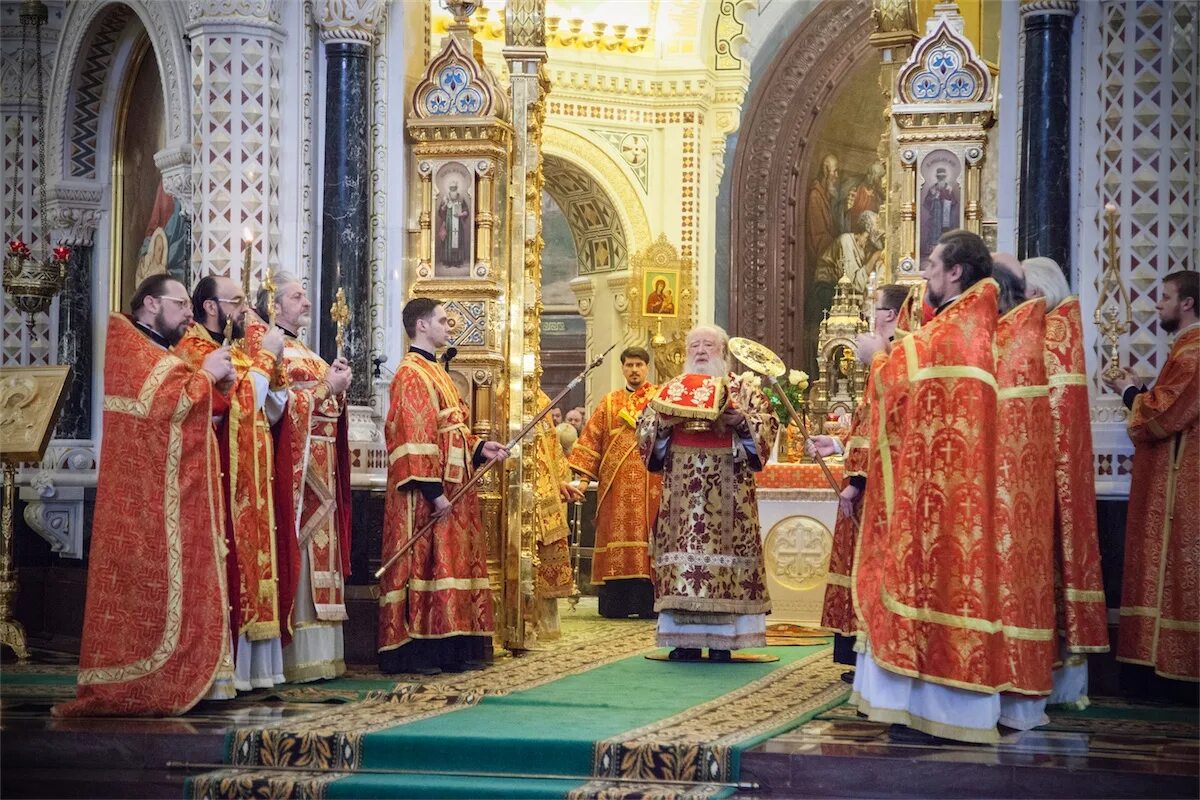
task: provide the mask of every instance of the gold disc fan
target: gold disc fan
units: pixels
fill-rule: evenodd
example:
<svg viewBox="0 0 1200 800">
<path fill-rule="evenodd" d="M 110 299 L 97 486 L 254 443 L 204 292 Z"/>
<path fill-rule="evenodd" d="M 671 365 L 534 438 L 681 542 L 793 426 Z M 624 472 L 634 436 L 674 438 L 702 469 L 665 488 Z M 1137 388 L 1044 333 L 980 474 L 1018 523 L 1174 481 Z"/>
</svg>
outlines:
<svg viewBox="0 0 1200 800">
<path fill-rule="evenodd" d="M 778 387 L 778 379 L 788 371 L 781 358 L 762 344 L 746 338 L 735 337 L 728 340 L 728 349 L 731 354 L 751 370 L 766 377 L 769 383 Z M 792 405 L 785 392 L 779 386 L 778 394 L 787 410 L 792 423 L 797 427 L 806 441 L 810 438 L 802 419 Z M 819 453 L 814 453 L 818 464 L 834 492 L 839 493 L 841 488 L 822 457 Z"/>
<path fill-rule="evenodd" d="M 768 348 L 757 342 L 743 337 L 733 337 L 728 342 L 728 349 L 732 355 L 753 371 L 766 376 L 776 378 L 783 376 L 787 370 L 781 358 Z"/>
</svg>

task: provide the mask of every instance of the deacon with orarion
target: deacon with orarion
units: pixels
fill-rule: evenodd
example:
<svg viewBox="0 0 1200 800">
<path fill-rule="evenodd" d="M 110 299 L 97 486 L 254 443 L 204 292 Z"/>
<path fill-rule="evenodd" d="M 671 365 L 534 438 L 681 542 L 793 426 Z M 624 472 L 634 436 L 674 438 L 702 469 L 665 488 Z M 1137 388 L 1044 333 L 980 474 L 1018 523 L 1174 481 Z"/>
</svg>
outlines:
<svg viewBox="0 0 1200 800">
<path fill-rule="evenodd" d="M 851 592 L 854 559 L 871 446 L 868 430 L 872 397 L 875 391 L 874 373 L 884 360 L 878 357 L 870 362 L 868 376 L 863 393 L 853 413 L 850 427 L 845 441 L 829 435 L 815 435 L 805 444 L 809 455 L 831 456 L 844 455 L 842 489 L 840 493 L 820 626 L 834 632 L 834 662 L 854 666 L 857 658 L 853 648 L 857 628 Z M 863 352 L 861 342 L 870 336 L 877 348 L 888 349 L 896 331 L 902 308 L 909 294 L 909 288 L 893 284 L 878 287 L 873 298 L 874 330 L 860 335 L 858 352 Z M 842 681 L 853 682 L 853 671 L 842 674 Z"/>
<path fill-rule="evenodd" d="M 283 334 L 276 327 L 264 336 L 253 354 L 246 349 L 245 324 L 249 306 L 241 286 L 231 278 L 207 275 L 198 282 L 191 298 L 195 322 L 173 351 L 195 368 L 230 337 L 230 352 L 236 375 L 227 412 L 213 415 L 221 458 L 229 568 L 231 633 L 234 637 L 235 688 L 240 691 L 269 687 L 284 682 L 272 481 L 274 457 L 270 425 L 279 420 L 286 402 L 286 392 L 270 389 L 271 376 L 283 349 Z"/>
<path fill-rule="evenodd" d="M 995 742 L 1004 703 L 1000 693 L 1024 684 L 1025 677 L 1015 675 L 1007 637 L 1027 635 L 1037 640 L 1053 638 L 1054 630 L 1014 631 L 1005 621 L 1002 555 L 996 533 L 997 385 L 993 348 L 998 317 L 997 294 L 990 255 L 980 236 L 959 229 L 943 234 L 924 268 L 926 296 L 936 315 L 914 332 L 897 340 L 875 373 L 876 395 L 871 411 L 871 439 L 878 444 L 878 457 L 870 459 L 853 592 L 859 619 L 859 655 L 852 700 L 872 720 L 894 723 L 892 738 L 928 740 L 930 735 L 976 742 Z M 864 358 L 876 357 L 865 347 Z"/>
<path fill-rule="evenodd" d="M 232 675 L 219 454 L 211 421 L 220 387 L 228 388 L 235 376 L 227 347 L 209 352 L 196 371 L 169 350 L 192 324 L 192 304 L 183 285 L 164 273 L 144 279 L 132 298 L 132 316 L 110 315 L 105 346 L 103 438 L 89 556 L 88 584 L 75 700 L 53 708 L 55 716 L 132 715 L 182 715 L 205 697 L 222 671 Z"/>
<path fill-rule="evenodd" d="M 709 661 L 730 661 L 734 650 L 765 645 L 765 615 L 771 611 L 766 586 L 754 474 L 765 467 L 779 424 L 756 379 L 730 375 L 727 333 L 715 326 L 700 326 L 687 333 L 684 374 L 662 385 L 638 420 L 637 429 L 640 451 L 649 471 L 663 473 L 663 490 L 653 535 L 658 645 L 671 648 L 671 660 L 699 660 L 707 647 Z"/>
<path fill-rule="evenodd" d="M 649 547 L 651 530 L 659 508 L 662 481 L 660 475 L 649 472 L 637 451 L 636 420 L 657 388 L 646 379 L 651 357 L 644 348 L 633 346 L 621 351 L 621 365 L 626 385 L 609 393 L 601 400 L 570 452 L 569 462 L 575 472 L 597 483 L 595 538 L 592 560 L 591 581 L 597 592 L 599 614 L 606 618 L 653 617 L 655 598 Z"/>
<path fill-rule="evenodd" d="M 1043 348 L 1053 439 L 1055 507 L 1053 517 L 1054 528 L 1056 629 L 1060 632 L 1058 662 L 1053 674 L 1054 687 L 1047 703 L 1086 707 L 1089 702 L 1087 654 L 1109 651 L 1106 599 L 1102 580 L 1093 474 L 1094 466 L 1088 380 L 1079 297 L 1072 296 L 1060 265 L 1048 258 L 1034 257 L 1023 262 L 1027 298 L 1043 297 L 1046 304 Z"/>
<path fill-rule="evenodd" d="M 483 668 L 490 659 L 493 630 L 493 607 L 487 568 L 487 551 L 477 494 L 473 487 L 452 504 L 449 497 L 489 459 L 507 459 L 508 452 L 501 443 L 479 439 L 469 428 L 470 414 L 447 370 L 435 361 L 436 352 L 449 344 L 450 323 L 443 304 L 428 298 L 416 298 L 405 305 L 401 317 L 411 345 L 393 378 L 384 435 L 389 455 L 382 556 L 385 565 L 431 521 L 435 524 L 384 571 L 380 583 L 378 642 L 380 670 L 386 673 L 413 672 L 425 674 Z"/>
<path fill-rule="evenodd" d="M 1166 684 L 1155 688 L 1163 694 L 1195 704 L 1195 686 L 1186 687 L 1177 682 L 1200 682 L 1200 481 L 1200 308 L 1200 279 L 1195 271 L 1176 271 L 1162 279 L 1157 307 L 1161 328 L 1176 336 L 1165 363 L 1151 388 L 1129 369 L 1105 383 L 1120 393 L 1130 412 L 1127 429 L 1135 447 L 1126 536 L 1117 660 L 1150 669 Z"/>
<path fill-rule="evenodd" d="M 312 323 L 312 305 L 301 282 L 289 272 L 275 274 L 273 295 L 260 288 L 256 310 L 261 320 L 273 319 L 284 335 L 284 350 L 273 387 L 287 389 L 287 405 L 276 427 L 276 524 L 280 574 L 291 582 L 280 586 L 281 619 L 289 622 L 290 641 L 283 648 L 284 676 L 290 683 L 334 678 L 345 672 L 343 623 L 347 618 L 344 587 L 350 572 L 350 467 L 345 394 L 352 377 L 350 366 L 342 356 L 328 364 L 297 336 Z M 247 326 L 248 350 L 255 352 L 263 346 L 260 340 L 270 334 L 261 322 Z M 286 555 L 294 543 L 299 553 Z"/>
</svg>

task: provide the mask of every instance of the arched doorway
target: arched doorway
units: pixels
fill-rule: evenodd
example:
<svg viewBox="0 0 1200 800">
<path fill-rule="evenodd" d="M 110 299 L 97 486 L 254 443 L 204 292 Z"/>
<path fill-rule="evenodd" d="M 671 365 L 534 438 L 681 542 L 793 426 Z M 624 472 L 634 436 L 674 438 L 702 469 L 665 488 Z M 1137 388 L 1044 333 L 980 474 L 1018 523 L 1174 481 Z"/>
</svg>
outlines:
<svg viewBox="0 0 1200 800">
<path fill-rule="evenodd" d="M 806 308 L 806 298 L 814 283 L 813 242 L 804 229 L 814 211 L 807 200 L 825 154 L 844 147 L 856 171 L 865 169 L 864 142 L 873 148 L 883 128 L 883 94 L 862 91 L 878 68 L 878 55 L 868 41 L 872 29 L 870 0 L 825 0 L 799 25 L 752 90 L 735 153 L 730 205 L 732 209 L 729 314 L 731 332 L 765 343 L 791 365 L 805 364 L 811 351 L 804 333 L 812 328 L 813 307 Z M 835 200 L 846 190 L 840 177 L 832 193 Z M 830 222 L 840 234 L 837 222 Z"/>
</svg>

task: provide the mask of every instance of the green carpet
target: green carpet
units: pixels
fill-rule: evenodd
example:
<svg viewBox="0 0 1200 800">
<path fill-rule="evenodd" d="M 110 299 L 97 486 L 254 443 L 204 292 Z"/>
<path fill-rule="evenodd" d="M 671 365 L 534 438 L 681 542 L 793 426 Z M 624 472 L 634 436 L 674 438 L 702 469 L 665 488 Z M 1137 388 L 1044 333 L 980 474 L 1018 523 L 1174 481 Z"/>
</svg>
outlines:
<svg viewBox="0 0 1200 800">
<path fill-rule="evenodd" d="M 192 780 L 190 795 L 200 797 L 281 794 L 335 798 L 508 797 L 620 796 L 622 787 L 604 778 L 671 779 L 719 782 L 735 781 L 740 769 L 740 752 L 773 734 L 794 727 L 845 698 L 848 688 L 838 680 L 841 668 L 831 663 L 826 646 L 766 648 L 781 659 L 774 663 L 728 664 L 658 662 L 636 655 L 530 688 L 500 695 L 455 693 L 451 687 L 423 687 L 388 701 L 370 700 L 308 719 L 305 728 L 241 731 L 230 737 L 231 758 L 238 764 L 321 766 L 346 770 L 381 768 L 435 772 L 530 773 L 540 775 L 592 776 L 595 780 L 510 779 L 362 773 L 308 778 L 292 773 L 218 771 Z M 721 796 L 733 791 L 710 785 L 685 792 L 659 788 L 656 796 Z"/>
</svg>

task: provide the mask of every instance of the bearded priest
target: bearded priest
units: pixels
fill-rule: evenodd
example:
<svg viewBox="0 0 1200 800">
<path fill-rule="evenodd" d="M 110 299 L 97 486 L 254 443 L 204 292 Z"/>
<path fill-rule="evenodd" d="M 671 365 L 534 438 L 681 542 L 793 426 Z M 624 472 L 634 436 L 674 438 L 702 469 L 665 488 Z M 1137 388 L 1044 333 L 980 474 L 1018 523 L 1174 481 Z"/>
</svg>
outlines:
<svg viewBox="0 0 1200 800">
<path fill-rule="evenodd" d="M 700 326 L 687 333 L 685 373 L 664 384 L 637 420 L 639 448 L 648 470 L 663 473 L 662 493 L 653 539 L 658 645 L 672 648 L 670 660 L 698 661 L 707 647 L 710 661 L 730 661 L 732 650 L 765 645 L 765 616 L 771 609 L 766 587 L 754 474 L 764 468 L 779 425 L 770 404 L 755 380 L 730 375 L 726 331 L 714 326 Z"/>
</svg>

